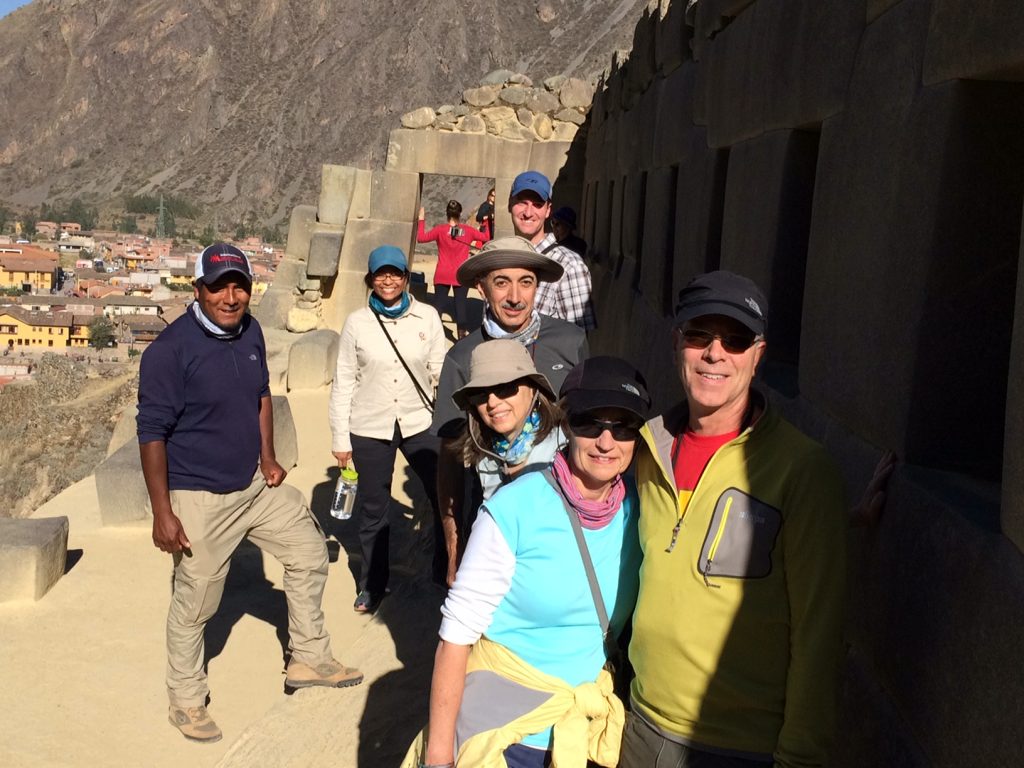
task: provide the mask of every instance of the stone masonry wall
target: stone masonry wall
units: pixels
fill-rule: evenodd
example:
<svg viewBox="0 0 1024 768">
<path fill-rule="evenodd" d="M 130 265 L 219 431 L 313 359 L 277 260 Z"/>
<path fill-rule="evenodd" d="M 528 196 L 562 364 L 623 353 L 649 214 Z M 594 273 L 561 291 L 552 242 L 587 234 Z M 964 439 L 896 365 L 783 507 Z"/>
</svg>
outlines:
<svg viewBox="0 0 1024 768">
<path fill-rule="evenodd" d="M 1014 0 L 868 0 L 653 0 L 636 28 L 632 52 L 618 54 L 600 82 L 585 127 L 569 151 L 570 162 L 556 190 L 573 189 L 591 251 L 599 325 L 591 349 L 624 356 L 643 368 L 662 407 L 681 396 L 670 358 L 670 320 L 677 291 L 696 273 L 721 267 L 745 273 L 764 286 L 772 310 L 765 380 L 789 417 L 826 444 L 844 466 L 851 491 L 860 493 L 883 447 L 895 449 L 901 458 L 881 525 L 851 535 L 849 646 L 838 743 L 831 766 L 941 766 L 1017 764 L 1024 699 L 1018 667 L 1024 634 L 1024 471 L 1017 455 L 1024 437 L 1024 272 L 1020 269 L 1024 174 L 1024 6 Z"/>
</svg>

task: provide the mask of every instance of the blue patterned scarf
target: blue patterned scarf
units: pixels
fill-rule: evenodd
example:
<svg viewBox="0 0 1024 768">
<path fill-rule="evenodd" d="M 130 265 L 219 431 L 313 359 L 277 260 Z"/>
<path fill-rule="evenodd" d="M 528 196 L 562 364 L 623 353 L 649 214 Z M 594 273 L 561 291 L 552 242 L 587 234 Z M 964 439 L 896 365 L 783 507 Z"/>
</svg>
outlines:
<svg viewBox="0 0 1024 768">
<path fill-rule="evenodd" d="M 509 466 L 516 466 L 522 463 L 527 459 L 535 441 L 540 424 L 540 414 L 538 409 L 534 407 L 518 434 L 510 441 L 505 437 L 497 437 L 492 444 L 492 448 L 495 454 Z"/>
<path fill-rule="evenodd" d="M 369 305 L 374 312 L 390 319 L 395 319 L 402 315 L 409 307 L 411 303 L 409 292 L 403 292 L 400 301 L 389 307 L 383 303 L 376 293 L 371 293 L 369 299 Z"/>
</svg>

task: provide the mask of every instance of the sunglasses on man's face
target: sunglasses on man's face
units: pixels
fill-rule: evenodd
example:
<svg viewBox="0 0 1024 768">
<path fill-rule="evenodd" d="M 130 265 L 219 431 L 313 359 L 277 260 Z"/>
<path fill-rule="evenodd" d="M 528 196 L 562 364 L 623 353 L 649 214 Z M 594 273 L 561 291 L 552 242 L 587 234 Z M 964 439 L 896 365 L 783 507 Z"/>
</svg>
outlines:
<svg viewBox="0 0 1024 768">
<path fill-rule="evenodd" d="M 591 439 L 596 439 L 606 430 L 610 432 L 614 440 L 622 442 L 639 440 L 642 422 L 638 420 L 613 421 L 600 419 L 584 414 L 570 417 L 568 421 L 569 429 L 574 436 Z"/>
<path fill-rule="evenodd" d="M 731 354 L 740 354 L 749 349 L 759 338 L 753 333 L 732 333 L 720 334 L 701 329 L 687 328 L 680 332 L 684 345 L 689 348 L 703 350 L 710 346 L 715 339 L 719 340 L 724 350 Z"/>
<path fill-rule="evenodd" d="M 488 402 L 491 393 L 498 399 L 506 399 L 515 396 L 518 392 L 520 381 L 513 381 L 495 385 L 489 388 L 475 390 L 466 395 L 466 401 L 472 406 L 477 407 Z"/>
</svg>

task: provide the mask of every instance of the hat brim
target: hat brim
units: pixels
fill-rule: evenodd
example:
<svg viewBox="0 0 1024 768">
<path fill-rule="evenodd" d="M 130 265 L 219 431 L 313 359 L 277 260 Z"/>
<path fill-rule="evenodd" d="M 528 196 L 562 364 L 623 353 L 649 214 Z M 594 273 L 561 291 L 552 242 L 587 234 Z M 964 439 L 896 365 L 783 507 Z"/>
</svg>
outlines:
<svg viewBox="0 0 1024 768">
<path fill-rule="evenodd" d="M 555 282 L 561 278 L 564 271 L 561 265 L 543 254 L 532 254 L 516 250 L 496 250 L 479 253 L 467 259 L 457 270 L 456 277 L 461 285 L 471 286 L 490 272 L 498 269 L 511 268 L 520 268 L 532 271 L 537 275 L 538 281 Z"/>
<path fill-rule="evenodd" d="M 488 373 L 476 377 L 457 390 L 452 395 L 452 400 L 460 410 L 469 410 L 468 397 L 473 391 L 487 389 L 513 381 L 527 380 L 532 383 L 552 401 L 557 399 L 548 380 L 544 375 L 539 373 L 509 376 L 510 374 Z"/>
<path fill-rule="evenodd" d="M 677 327 L 695 318 L 711 315 L 722 315 L 738 321 L 758 336 L 763 336 L 765 332 L 765 322 L 763 318 L 758 318 L 751 315 L 750 310 L 732 303 L 716 300 L 694 303 L 676 312 L 675 323 Z"/>
<path fill-rule="evenodd" d="M 642 397 L 625 391 L 603 390 L 573 390 L 565 395 L 563 402 L 566 413 L 570 415 L 608 408 L 614 408 L 626 411 L 634 415 L 641 421 L 646 421 L 649 408 Z"/>
<path fill-rule="evenodd" d="M 244 277 L 247 282 L 251 284 L 253 280 L 253 276 L 245 271 L 234 267 L 230 267 L 219 271 L 196 278 L 196 282 L 199 282 L 208 285 L 214 282 L 223 276 L 230 273 L 236 273 Z"/>
</svg>

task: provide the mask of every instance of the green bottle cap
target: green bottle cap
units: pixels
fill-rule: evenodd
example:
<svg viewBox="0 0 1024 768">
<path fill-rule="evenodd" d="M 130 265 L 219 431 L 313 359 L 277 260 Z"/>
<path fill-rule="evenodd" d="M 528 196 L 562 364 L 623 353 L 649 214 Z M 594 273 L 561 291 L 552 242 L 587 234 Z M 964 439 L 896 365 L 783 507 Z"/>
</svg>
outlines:
<svg viewBox="0 0 1024 768">
<path fill-rule="evenodd" d="M 341 475 L 342 479 L 348 482 L 356 482 L 358 479 L 358 474 L 355 469 L 350 467 L 346 467 L 342 470 Z"/>
</svg>

